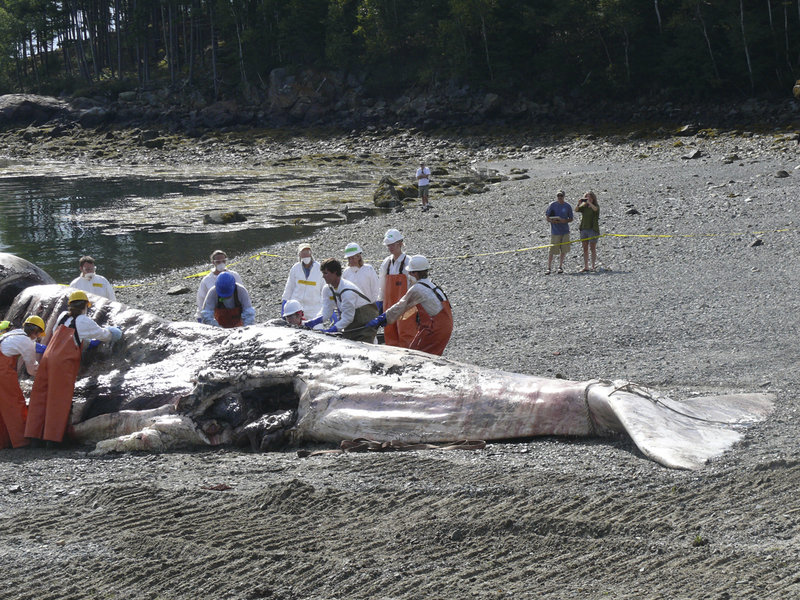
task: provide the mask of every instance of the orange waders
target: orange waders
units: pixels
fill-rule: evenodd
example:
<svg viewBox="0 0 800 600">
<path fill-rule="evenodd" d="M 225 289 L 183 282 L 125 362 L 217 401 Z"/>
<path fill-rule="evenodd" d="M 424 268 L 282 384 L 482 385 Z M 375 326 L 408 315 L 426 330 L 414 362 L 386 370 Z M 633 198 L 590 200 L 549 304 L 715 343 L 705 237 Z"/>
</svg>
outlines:
<svg viewBox="0 0 800 600">
<path fill-rule="evenodd" d="M 25 437 L 61 442 L 68 427 L 74 389 L 80 366 L 81 348 L 75 328 L 75 319 L 69 316 L 64 320 L 72 318 L 71 327 L 59 322 L 40 362 L 31 393 L 27 423 L 25 429 Z"/>
<path fill-rule="evenodd" d="M 417 305 L 418 313 L 418 328 L 415 336 L 409 349 L 419 350 L 427 353 L 441 356 L 451 336 L 453 328 L 453 320 L 451 306 L 446 297 L 442 298 L 436 291 L 438 287 L 432 289 L 442 304 L 442 310 L 431 318 L 421 305 Z"/>
<path fill-rule="evenodd" d="M 386 345 L 403 347 L 408 348 L 416 334 L 417 327 L 413 311 L 409 311 L 395 322 L 384 326 L 384 340 Z M 406 259 L 400 266 L 400 274 L 387 274 L 384 284 L 384 310 L 394 305 L 405 295 L 408 289 L 408 280 L 404 270 Z"/>
<path fill-rule="evenodd" d="M 15 448 L 25 446 L 29 444 L 24 435 L 27 407 L 18 381 L 17 366 L 19 356 L 7 356 L 0 352 L 0 448 L 14 447 Z"/>
<path fill-rule="evenodd" d="M 243 326 L 241 302 L 239 300 L 237 290 L 234 288 L 234 302 L 235 306 L 232 308 L 226 308 L 223 303 L 222 299 L 218 298 L 217 305 L 214 312 L 214 317 L 222 328 L 231 328 Z"/>
</svg>

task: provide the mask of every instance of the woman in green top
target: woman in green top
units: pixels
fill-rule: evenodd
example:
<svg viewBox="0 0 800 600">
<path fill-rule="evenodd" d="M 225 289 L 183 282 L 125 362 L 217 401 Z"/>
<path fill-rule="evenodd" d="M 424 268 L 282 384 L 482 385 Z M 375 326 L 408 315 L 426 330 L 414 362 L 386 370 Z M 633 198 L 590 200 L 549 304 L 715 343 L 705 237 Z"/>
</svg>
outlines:
<svg viewBox="0 0 800 600">
<path fill-rule="evenodd" d="M 595 271 L 596 257 L 596 250 L 597 240 L 600 234 L 599 227 L 599 213 L 600 211 L 596 196 L 593 191 L 588 191 L 575 209 L 582 214 L 579 228 L 583 249 L 584 267 L 581 272 Z M 589 253 L 591 250 L 591 270 L 589 267 Z"/>
</svg>

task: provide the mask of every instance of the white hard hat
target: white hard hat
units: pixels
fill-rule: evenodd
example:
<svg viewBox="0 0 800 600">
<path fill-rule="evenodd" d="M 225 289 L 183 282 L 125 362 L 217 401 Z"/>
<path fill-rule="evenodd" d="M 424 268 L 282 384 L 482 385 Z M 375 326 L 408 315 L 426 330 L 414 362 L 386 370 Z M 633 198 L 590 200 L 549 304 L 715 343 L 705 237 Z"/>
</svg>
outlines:
<svg viewBox="0 0 800 600">
<path fill-rule="evenodd" d="M 344 257 L 347 258 L 354 256 L 363 252 L 360 246 L 354 242 L 350 242 L 346 247 L 344 253 Z"/>
<path fill-rule="evenodd" d="M 404 239 L 403 235 L 396 229 L 389 229 L 385 234 L 383 241 L 383 245 L 388 245 L 402 240 Z"/>
<path fill-rule="evenodd" d="M 408 272 L 419 271 L 424 271 L 430 269 L 430 264 L 428 260 L 425 256 L 421 255 L 414 255 L 410 257 L 410 258 L 405 270 Z"/>
<path fill-rule="evenodd" d="M 286 317 L 294 314 L 298 312 L 303 310 L 302 304 L 296 299 L 292 299 L 287 301 L 284 307 L 284 316 Z"/>
<path fill-rule="evenodd" d="M 300 243 L 297 250 L 298 255 L 304 250 L 306 249 L 311 250 L 311 245 L 307 243 Z"/>
</svg>

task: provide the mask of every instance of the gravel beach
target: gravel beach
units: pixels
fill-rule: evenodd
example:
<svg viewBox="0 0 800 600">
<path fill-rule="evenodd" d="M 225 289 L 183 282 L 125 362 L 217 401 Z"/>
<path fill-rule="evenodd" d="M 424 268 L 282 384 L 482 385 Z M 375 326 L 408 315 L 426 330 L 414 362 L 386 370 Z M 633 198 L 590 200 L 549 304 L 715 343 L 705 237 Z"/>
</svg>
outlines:
<svg viewBox="0 0 800 600">
<path fill-rule="evenodd" d="M 749 428 L 742 443 L 698 472 L 670 470 L 644 458 L 627 438 L 582 439 L 548 438 L 489 444 L 485 450 L 332 455 L 299 459 L 293 449 L 265 455 L 223 450 L 93 458 L 83 449 L 1 451 L 0 461 L 0 563 L 4 564 L 5 599 L 121 598 L 331 599 L 336 598 L 790 598 L 800 596 L 800 459 L 798 418 L 800 379 L 798 257 L 800 153 L 795 132 L 712 131 L 697 136 L 648 138 L 582 135 L 543 139 L 516 137 L 458 143 L 460 163 L 503 175 L 482 194 L 446 195 L 434 186 L 429 213 L 410 202 L 404 210 L 326 228 L 312 237 L 230 258 L 253 297 L 259 322 L 278 316 L 284 283 L 299 241 L 310 241 L 316 258 L 341 257 L 347 242 L 358 241 L 375 267 L 385 255 L 382 234 L 392 226 L 404 232 L 407 252 L 424 254 L 432 261 L 431 278 L 449 293 L 456 327 L 444 357 L 486 367 L 567 379 L 626 379 L 680 397 L 765 390 L 776 395 L 776 410 L 766 422 Z M 570 248 L 565 274 L 545 274 L 550 233 L 543 212 L 561 188 L 573 207 L 587 190 L 594 190 L 601 206 L 597 272 L 584 273 L 580 243 Z M 148 282 L 119 282 L 118 300 L 174 320 L 193 319 L 197 280 L 184 278 L 205 269 L 210 248 L 198 248 L 198 265 L 189 271 L 168 271 Z M 456 145 L 451 140 L 415 138 L 441 157 Z M 412 171 L 418 151 L 398 154 Z M 191 292 L 168 297 L 164 291 L 182 284 Z"/>
</svg>

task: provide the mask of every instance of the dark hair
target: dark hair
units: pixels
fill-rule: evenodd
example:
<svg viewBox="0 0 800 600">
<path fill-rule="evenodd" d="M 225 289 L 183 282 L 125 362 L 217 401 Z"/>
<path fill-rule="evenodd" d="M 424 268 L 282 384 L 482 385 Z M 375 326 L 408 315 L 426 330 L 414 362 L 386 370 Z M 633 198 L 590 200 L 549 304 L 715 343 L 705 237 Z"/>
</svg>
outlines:
<svg viewBox="0 0 800 600">
<path fill-rule="evenodd" d="M 88 302 L 84 300 L 76 300 L 69 303 L 68 308 L 69 313 L 71 317 L 76 317 L 82 314 L 87 307 Z"/>
<path fill-rule="evenodd" d="M 424 279 L 428 277 L 428 271 L 427 269 L 425 270 L 415 271 L 411 271 L 409 272 L 414 272 L 418 274 L 418 279 Z"/>
<path fill-rule="evenodd" d="M 96 260 L 92 257 L 88 255 L 81 257 L 79 263 L 79 267 L 81 267 L 87 262 L 94 264 Z"/>
<path fill-rule="evenodd" d="M 322 262 L 320 267 L 321 271 L 326 271 L 334 274 L 341 277 L 342 271 L 341 262 L 334 258 L 328 258 Z"/>
<path fill-rule="evenodd" d="M 25 323 L 23 326 L 23 330 L 26 336 L 29 336 L 35 333 L 38 335 L 41 330 L 39 326 L 32 323 Z"/>
</svg>

